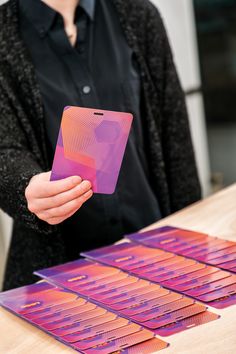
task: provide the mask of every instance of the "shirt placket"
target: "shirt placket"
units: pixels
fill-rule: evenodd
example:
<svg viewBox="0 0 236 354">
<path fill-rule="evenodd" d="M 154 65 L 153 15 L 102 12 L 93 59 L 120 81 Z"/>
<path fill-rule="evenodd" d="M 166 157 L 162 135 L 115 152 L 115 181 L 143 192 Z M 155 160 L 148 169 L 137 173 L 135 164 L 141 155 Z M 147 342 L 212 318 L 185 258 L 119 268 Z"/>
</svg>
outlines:
<svg viewBox="0 0 236 354">
<path fill-rule="evenodd" d="M 63 29 L 59 28 L 51 31 L 49 35 L 55 50 L 60 57 L 69 72 L 69 76 L 73 81 L 78 93 L 78 105 L 90 108 L 100 108 L 100 104 L 95 85 L 89 69 L 84 49 L 80 52 L 76 48 L 72 47 Z M 104 211 L 104 216 L 108 225 L 114 229 L 114 234 L 124 234 L 122 219 L 119 209 L 119 199 L 118 194 L 114 194 L 111 198 L 110 196 L 99 195 L 99 201 L 102 203 Z M 110 237 L 110 233 L 108 231 L 108 237 Z M 77 45 L 79 45 L 78 41 L 77 39 Z M 89 52 L 88 56 L 92 54 Z"/>
</svg>

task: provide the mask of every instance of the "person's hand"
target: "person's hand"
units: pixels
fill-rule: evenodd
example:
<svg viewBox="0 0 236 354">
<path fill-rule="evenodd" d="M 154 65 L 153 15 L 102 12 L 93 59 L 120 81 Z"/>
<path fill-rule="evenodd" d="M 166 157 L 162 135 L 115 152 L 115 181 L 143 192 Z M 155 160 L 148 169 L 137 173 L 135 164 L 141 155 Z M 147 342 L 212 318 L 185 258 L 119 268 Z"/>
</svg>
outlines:
<svg viewBox="0 0 236 354">
<path fill-rule="evenodd" d="M 28 209 L 40 219 L 51 225 L 55 225 L 60 223 L 74 214 L 93 194 L 90 182 L 85 180 L 83 182 L 80 176 L 75 176 L 56 181 L 50 181 L 50 176 L 51 172 L 47 172 L 36 175 L 32 177 L 25 191 L 25 196 L 27 201 Z"/>
</svg>

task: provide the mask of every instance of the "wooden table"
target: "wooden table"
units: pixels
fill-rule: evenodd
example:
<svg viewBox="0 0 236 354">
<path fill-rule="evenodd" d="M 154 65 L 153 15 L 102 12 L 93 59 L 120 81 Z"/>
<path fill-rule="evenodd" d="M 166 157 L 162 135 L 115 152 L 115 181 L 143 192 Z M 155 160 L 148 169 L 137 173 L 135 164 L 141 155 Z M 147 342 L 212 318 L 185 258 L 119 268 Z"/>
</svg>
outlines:
<svg viewBox="0 0 236 354">
<path fill-rule="evenodd" d="M 158 226 L 167 225 L 177 226 L 207 233 L 221 237 L 230 240 L 236 240 L 236 184 L 228 188 L 169 217 L 149 227 L 148 229 Z M 165 354 L 231 354 L 236 353 L 236 305 L 223 310 L 211 309 L 212 311 L 221 314 L 221 319 L 183 332 L 166 338 L 172 345 L 159 353 Z M 13 315 L 0 307 L 0 354 L 35 354 L 76 353 L 71 349 L 58 342 L 53 338 Z"/>
</svg>

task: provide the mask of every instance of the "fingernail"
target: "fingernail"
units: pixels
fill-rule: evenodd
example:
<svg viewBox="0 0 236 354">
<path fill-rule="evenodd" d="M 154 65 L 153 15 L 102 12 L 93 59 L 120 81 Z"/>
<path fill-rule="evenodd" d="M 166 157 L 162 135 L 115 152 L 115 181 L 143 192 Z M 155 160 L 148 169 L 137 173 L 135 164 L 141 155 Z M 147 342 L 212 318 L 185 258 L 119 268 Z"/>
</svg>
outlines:
<svg viewBox="0 0 236 354">
<path fill-rule="evenodd" d="M 91 183 L 89 182 L 90 181 L 84 180 L 82 183 L 84 189 L 86 189 L 86 190 L 91 188 Z"/>
<path fill-rule="evenodd" d="M 81 183 L 82 179 L 80 176 L 74 176 L 72 179 L 72 183 L 74 184 L 78 184 Z"/>
</svg>

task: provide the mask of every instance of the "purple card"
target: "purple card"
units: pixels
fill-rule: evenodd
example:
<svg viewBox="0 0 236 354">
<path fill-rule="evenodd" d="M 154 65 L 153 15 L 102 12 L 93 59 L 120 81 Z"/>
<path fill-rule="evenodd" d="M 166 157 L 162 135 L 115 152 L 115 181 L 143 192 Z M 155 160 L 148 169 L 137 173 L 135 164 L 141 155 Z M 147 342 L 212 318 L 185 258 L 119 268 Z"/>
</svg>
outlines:
<svg viewBox="0 0 236 354">
<path fill-rule="evenodd" d="M 236 294 L 234 295 L 226 296 L 222 298 L 218 299 L 208 303 L 209 305 L 218 309 L 223 309 L 233 305 L 236 305 Z"/>
<path fill-rule="evenodd" d="M 180 332 L 184 330 L 190 329 L 203 324 L 213 321 L 217 320 L 220 316 L 216 314 L 209 311 L 206 311 L 187 318 L 173 323 L 155 330 L 155 333 L 161 336 L 169 336 Z"/>
<path fill-rule="evenodd" d="M 157 317 L 152 319 L 145 322 L 145 327 L 149 328 L 150 329 L 157 329 L 166 325 L 169 324 L 179 321 L 192 316 L 206 311 L 206 306 L 199 304 L 192 304 L 192 305 L 176 311 L 174 311 L 163 316 Z"/>
<path fill-rule="evenodd" d="M 114 290 L 110 292 L 109 297 L 107 294 L 105 297 L 101 297 L 95 296 L 94 298 L 99 300 L 101 303 L 109 305 L 112 303 L 113 304 L 115 304 L 119 302 L 124 301 L 131 298 L 141 295 L 146 294 L 150 292 L 157 291 L 160 289 L 160 286 L 156 284 L 152 283 L 149 284 L 149 285 L 142 287 L 138 289 L 133 290 L 120 293 L 119 292 Z"/>
<path fill-rule="evenodd" d="M 117 328 L 108 332 L 91 337 L 80 340 L 76 342 L 73 342 L 73 347 L 82 351 L 90 348 L 93 347 L 101 345 L 109 341 L 113 341 L 120 338 L 139 332 L 142 328 L 136 324 L 132 323 L 120 328 Z"/>
<path fill-rule="evenodd" d="M 121 328 L 129 324 L 130 323 L 128 319 L 122 318 L 118 318 L 116 319 L 108 322 L 104 324 L 104 323 L 101 324 L 96 326 L 85 329 L 82 331 L 76 332 L 63 336 L 63 339 L 71 343 L 98 335 L 111 331 L 115 329 Z"/>
<path fill-rule="evenodd" d="M 105 291 L 97 293 L 90 295 L 93 299 L 102 301 L 103 299 L 107 299 L 116 296 L 123 296 L 127 294 L 133 295 L 134 296 L 141 291 L 146 288 L 150 286 L 150 282 L 137 278 L 136 282 L 132 284 L 123 285 L 118 288 L 112 289 L 106 289 Z"/>
<path fill-rule="evenodd" d="M 156 307 L 152 309 L 132 316 L 132 320 L 134 320 L 145 324 L 145 322 L 152 319 L 172 312 L 186 307 L 191 305 L 194 304 L 194 300 L 186 297 L 185 297 L 177 301 L 173 302 L 172 302 L 162 306 Z"/>
<path fill-rule="evenodd" d="M 178 277 L 171 279 L 167 280 L 164 282 L 166 286 L 174 287 L 178 285 L 186 283 L 186 282 L 195 280 L 204 276 L 206 276 L 217 272 L 220 269 L 202 264 L 198 263 L 200 264 L 200 269 L 193 272 L 178 276 Z"/>
<path fill-rule="evenodd" d="M 52 168 L 51 181 L 62 179 L 71 176 L 78 175 L 92 183 L 93 192 L 97 193 L 112 194 L 115 189 L 119 173 L 132 122 L 133 116 L 129 113 L 100 110 L 71 106 L 69 106 L 64 109 Z"/>
<path fill-rule="evenodd" d="M 86 354 L 106 354 L 111 353 L 118 352 L 133 345 L 144 342 L 145 341 L 154 337 L 154 333 L 153 335 L 152 332 L 142 329 L 144 330 L 142 330 L 136 333 L 132 334 L 128 336 L 125 336 L 121 338 L 110 341 L 105 342 L 103 345 L 96 346 L 92 348 L 90 348 L 86 350 Z"/>
<path fill-rule="evenodd" d="M 169 292 L 168 294 L 159 298 L 158 298 L 144 302 L 141 303 L 131 307 L 131 308 L 121 310 L 120 312 L 125 315 L 127 316 L 131 316 L 139 314 L 145 311 L 151 310 L 170 303 L 176 301 L 177 301 L 183 298 L 183 295 L 173 292 Z"/>
<path fill-rule="evenodd" d="M 219 264 L 219 267 L 230 270 L 231 271 L 233 271 L 236 266 L 236 260 L 232 260 L 234 261 L 230 261 Z"/>
<path fill-rule="evenodd" d="M 162 288 L 157 292 L 155 291 L 147 293 L 143 295 L 138 296 L 131 298 L 129 298 L 120 302 L 115 303 L 110 303 L 110 308 L 112 308 L 114 310 L 119 311 L 126 308 L 129 308 L 136 305 L 146 301 L 148 301 L 167 295 L 169 292 L 169 290 Z"/>
<path fill-rule="evenodd" d="M 105 283 L 107 278 L 110 279 L 113 275 L 113 278 L 121 273 L 125 274 L 119 270 L 115 268 L 109 267 L 109 268 L 99 263 L 95 263 L 90 261 L 85 262 L 84 260 L 76 260 L 78 261 L 71 262 L 62 266 L 55 266 L 50 271 L 50 268 L 37 271 L 35 274 L 39 276 L 44 278 L 49 279 L 55 283 L 70 289 L 75 289 L 78 287 L 81 289 L 91 286 L 95 286 L 97 281 L 100 280 Z"/>
<path fill-rule="evenodd" d="M 177 245 L 180 242 L 188 242 L 189 240 L 193 240 L 201 238 L 205 238 L 209 237 L 205 234 L 177 228 L 171 227 L 166 227 L 166 229 L 160 228 L 155 229 L 145 232 L 126 235 L 126 237 L 135 242 L 141 243 L 145 245 L 153 247 L 157 247 L 161 249 L 167 249 L 173 245 Z"/>
<path fill-rule="evenodd" d="M 225 249 L 222 249 L 218 251 L 212 252 L 209 253 L 204 256 L 201 256 L 201 260 L 207 263 L 210 263 L 213 259 L 221 257 L 225 255 L 230 255 L 228 254 L 236 253 L 236 246 L 232 246 Z"/>
<path fill-rule="evenodd" d="M 228 277 L 202 285 L 197 287 L 196 288 L 185 291 L 186 294 L 192 296 L 197 297 L 200 295 L 214 291 L 236 283 L 236 275 L 233 275 Z"/>
<path fill-rule="evenodd" d="M 199 295 L 198 298 L 200 301 L 207 302 L 211 302 L 211 306 L 213 304 L 213 300 L 214 301 L 221 298 L 236 294 L 236 284 L 232 284 L 232 285 L 221 288 L 218 290 L 213 291 L 202 295 Z"/>
<path fill-rule="evenodd" d="M 216 272 L 212 274 L 211 274 L 198 278 L 193 279 L 189 281 L 182 283 L 178 285 L 175 285 L 175 289 L 176 289 L 179 291 L 184 291 L 189 290 L 217 281 L 231 276 L 232 275 L 228 272 L 226 272 L 224 271 L 220 270 Z"/>
</svg>

